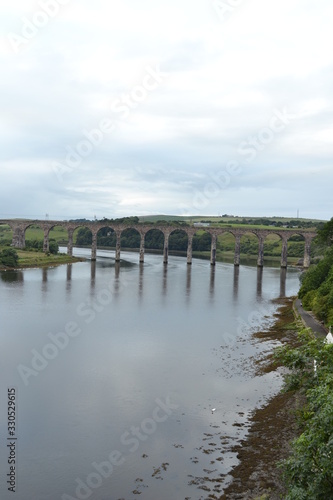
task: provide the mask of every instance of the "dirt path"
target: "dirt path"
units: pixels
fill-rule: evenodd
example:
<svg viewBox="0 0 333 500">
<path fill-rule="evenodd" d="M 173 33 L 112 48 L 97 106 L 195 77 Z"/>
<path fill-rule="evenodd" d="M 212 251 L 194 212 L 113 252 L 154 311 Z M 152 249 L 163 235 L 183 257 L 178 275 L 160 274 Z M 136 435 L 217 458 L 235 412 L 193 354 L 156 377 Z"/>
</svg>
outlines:
<svg viewBox="0 0 333 500">
<path fill-rule="evenodd" d="M 323 326 L 323 324 L 318 321 L 311 313 L 304 310 L 300 299 L 296 299 L 294 303 L 295 308 L 297 312 L 300 316 L 304 324 L 312 329 L 316 336 L 321 337 L 326 337 L 327 333 L 328 333 L 327 329 Z"/>
</svg>

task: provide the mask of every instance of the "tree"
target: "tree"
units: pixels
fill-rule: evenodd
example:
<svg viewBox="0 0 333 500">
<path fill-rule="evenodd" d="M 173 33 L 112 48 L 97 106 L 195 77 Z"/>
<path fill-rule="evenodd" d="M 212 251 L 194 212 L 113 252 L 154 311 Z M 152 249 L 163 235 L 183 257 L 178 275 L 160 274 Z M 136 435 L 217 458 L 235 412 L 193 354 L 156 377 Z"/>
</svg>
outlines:
<svg viewBox="0 0 333 500">
<path fill-rule="evenodd" d="M 92 243 L 92 234 L 90 229 L 86 227 L 83 227 L 79 228 L 76 240 L 76 244 L 79 245 L 91 245 Z"/>
<path fill-rule="evenodd" d="M 187 234 L 183 231 L 179 229 L 177 229 L 170 234 L 169 241 L 169 249 L 172 250 L 181 251 L 185 251 L 187 250 L 188 242 L 188 238 Z"/>
<path fill-rule="evenodd" d="M 318 230 L 318 236 L 317 238 L 319 242 L 331 246 L 333 242 L 333 216 L 322 228 Z"/>
<path fill-rule="evenodd" d="M 0 254 L 0 262 L 3 266 L 12 268 L 17 267 L 18 263 L 18 257 L 17 253 L 14 249 L 8 248 L 7 248 L 1 251 Z"/>
<path fill-rule="evenodd" d="M 202 234 L 198 234 L 194 235 L 193 240 L 193 250 L 196 251 L 209 251 L 211 248 L 211 235 L 207 232 L 203 232 Z"/>
<path fill-rule="evenodd" d="M 329 325 L 332 323 L 333 319 L 333 246 L 327 250 L 324 258 L 315 266 L 310 268 L 304 275 L 298 296 L 303 302 L 303 307 L 306 309 L 311 309 L 317 317 Z"/>
<path fill-rule="evenodd" d="M 319 499 L 333 498 L 333 469 L 332 465 L 333 447 L 333 378 L 332 374 L 333 366 L 333 344 L 327 344 L 321 339 L 316 339 L 305 329 L 299 336 L 300 346 L 296 348 L 291 348 L 287 345 L 277 349 L 276 355 L 291 372 L 287 377 L 287 390 L 301 389 L 306 391 L 307 404 L 299 414 L 302 433 L 292 444 L 292 452 L 288 459 L 281 464 L 288 489 L 286 500 Z M 314 369 L 314 360 L 316 360 L 316 369 Z"/>
<path fill-rule="evenodd" d="M 56 255 L 57 254 L 59 250 L 59 246 L 55 239 L 50 239 L 49 244 L 49 252 Z"/>
<path fill-rule="evenodd" d="M 146 235 L 145 242 L 145 247 L 148 249 L 163 249 L 164 241 L 164 235 L 160 230 L 154 229 L 150 229 Z"/>
</svg>

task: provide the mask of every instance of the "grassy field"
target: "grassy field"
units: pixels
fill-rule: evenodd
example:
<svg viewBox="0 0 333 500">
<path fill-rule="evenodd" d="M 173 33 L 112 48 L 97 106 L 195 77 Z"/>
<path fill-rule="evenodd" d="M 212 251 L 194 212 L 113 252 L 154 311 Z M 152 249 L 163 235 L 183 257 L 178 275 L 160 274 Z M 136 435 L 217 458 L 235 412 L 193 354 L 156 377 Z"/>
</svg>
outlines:
<svg viewBox="0 0 333 500">
<path fill-rule="evenodd" d="M 47 255 L 42 252 L 29 251 L 16 249 L 19 258 L 18 263 L 18 268 L 37 267 L 45 267 L 78 262 L 83 260 L 81 258 L 73 257 L 69 256 L 65 254 L 51 255 L 53 254 Z M 0 251 L 2 251 L 4 247 L 0 247 Z M 5 268 L 1 268 L 0 264 L 0 270 Z"/>
<path fill-rule="evenodd" d="M 50 238 L 55 239 L 59 243 L 67 243 L 68 239 L 68 234 L 66 229 L 57 225 L 55 228 L 50 231 Z M 42 229 L 33 226 L 27 229 L 25 234 L 26 240 L 43 240 L 44 236 Z M 12 231 L 9 226 L 4 225 L 0 225 L 0 245 L 6 242 L 11 242 L 13 236 Z"/>
<path fill-rule="evenodd" d="M 5 225 L 0 225 L 0 245 L 3 245 L 4 243 L 9 241 L 10 242 L 12 241 L 12 237 L 13 235 L 12 231 L 9 226 Z"/>
<path fill-rule="evenodd" d="M 55 226 L 50 232 L 49 238 L 51 239 L 55 239 L 58 243 L 67 243 L 68 239 L 68 234 L 66 229 L 62 227 L 59 226 Z M 42 240 L 44 236 L 42 230 L 37 227 L 32 227 L 27 229 L 26 234 L 26 240 Z"/>
<path fill-rule="evenodd" d="M 155 223 L 160 220 L 164 220 L 170 222 L 185 222 L 191 225 L 200 222 L 207 222 L 214 227 L 223 227 L 227 225 L 230 227 L 241 227 L 256 228 L 260 229 L 269 228 L 271 229 L 276 227 L 275 225 L 279 223 L 284 225 L 288 225 L 292 221 L 294 225 L 312 222 L 311 226 L 314 230 L 318 223 L 327 222 L 319 220 L 313 219 L 310 221 L 309 219 L 285 217 L 246 217 L 216 216 L 183 216 L 161 215 L 152 215 L 148 216 L 144 216 L 140 217 L 140 222 L 150 223 L 149 222 Z M 268 225 L 262 224 L 262 221 L 270 221 L 274 223 L 273 225 Z M 253 224 L 243 223 L 245 224 L 239 224 L 245 220 L 249 220 L 253 221 Z"/>
</svg>

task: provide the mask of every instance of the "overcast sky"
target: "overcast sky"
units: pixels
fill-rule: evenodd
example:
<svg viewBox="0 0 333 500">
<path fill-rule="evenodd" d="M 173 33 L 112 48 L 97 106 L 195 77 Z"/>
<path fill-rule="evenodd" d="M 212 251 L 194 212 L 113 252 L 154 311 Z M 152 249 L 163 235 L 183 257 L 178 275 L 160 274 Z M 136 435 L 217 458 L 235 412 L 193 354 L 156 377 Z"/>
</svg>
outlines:
<svg viewBox="0 0 333 500">
<path fill-rule="evenodd" d="M 97 218 L 157 214 L 195 215 L 290 216 L 323 219 L 332 218 L 333 154 L 333 0 L 170 0 L 166 2 L 155 0 L 1 0 L 1 40 L 0 45 L 1 87 L 0 218 L 18 217 L 63 219 L 76 217 Z"/>
</svg>

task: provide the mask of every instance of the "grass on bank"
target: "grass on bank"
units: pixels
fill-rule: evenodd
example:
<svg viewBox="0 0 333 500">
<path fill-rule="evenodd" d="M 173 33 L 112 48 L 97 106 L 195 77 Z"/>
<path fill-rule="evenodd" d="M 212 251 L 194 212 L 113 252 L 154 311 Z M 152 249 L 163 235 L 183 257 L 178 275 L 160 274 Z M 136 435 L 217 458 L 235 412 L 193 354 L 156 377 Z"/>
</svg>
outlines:
<svg viewBox="0 0 333 500">
<path fill-rule="evenodd" d="M 44 267 L 64 264 L 69 263 L 73 263 L 77 262 L 82 261 L 82 258 L 74 257 L 64 254 L 59 253 L 55 255 L 53 254 L 48 254 L 41 252 L 31 251 L 16 249 L 15 250 L 18 256 L 18 263 L 17 268 L 36 267 Z M 5 267 L 0 264 L 0 270 L 11 269 Z M 0 247 L 0 252 L 5 248 L 9 247 Z"/>
</svg>

